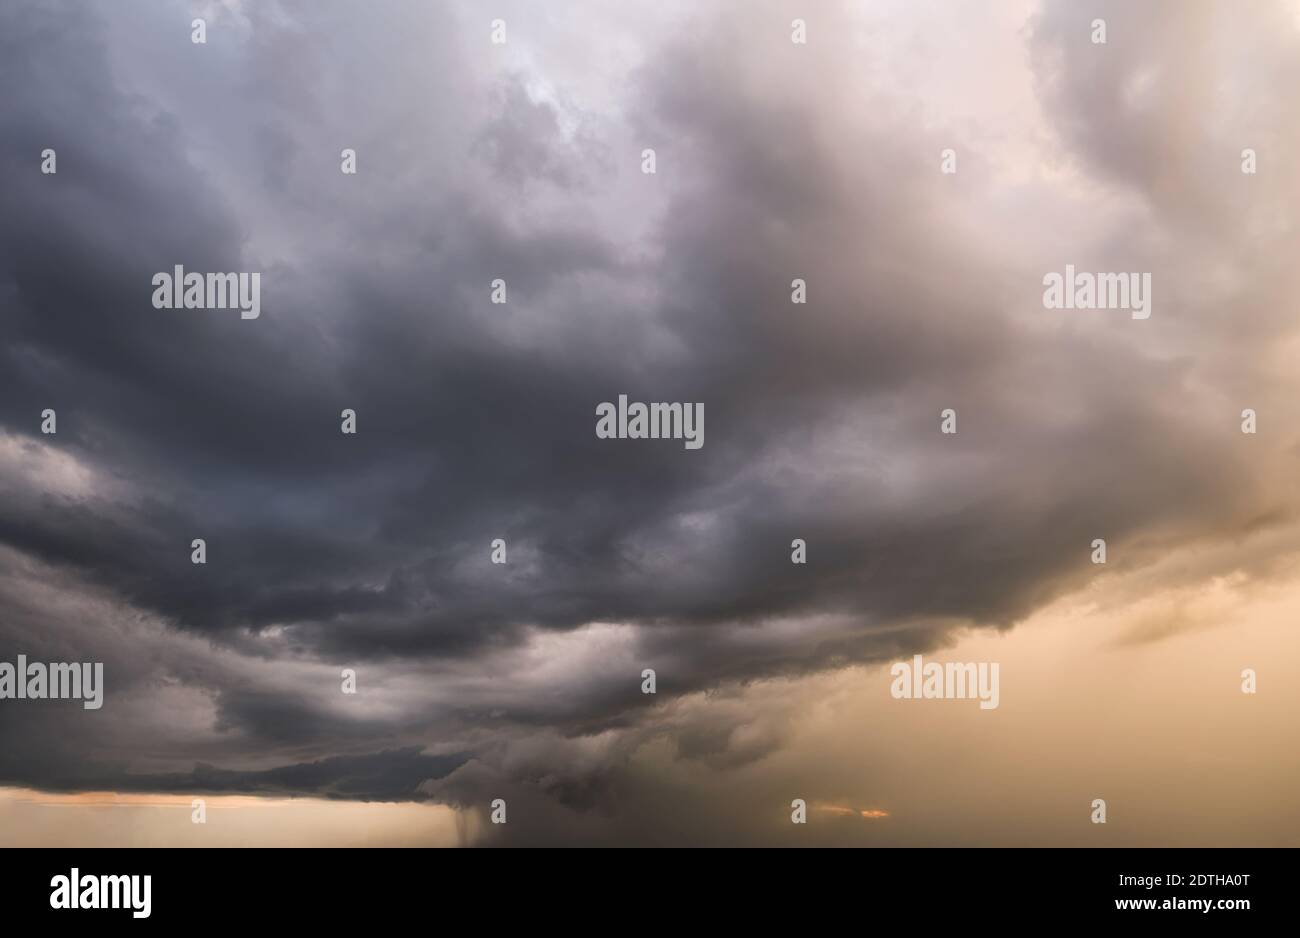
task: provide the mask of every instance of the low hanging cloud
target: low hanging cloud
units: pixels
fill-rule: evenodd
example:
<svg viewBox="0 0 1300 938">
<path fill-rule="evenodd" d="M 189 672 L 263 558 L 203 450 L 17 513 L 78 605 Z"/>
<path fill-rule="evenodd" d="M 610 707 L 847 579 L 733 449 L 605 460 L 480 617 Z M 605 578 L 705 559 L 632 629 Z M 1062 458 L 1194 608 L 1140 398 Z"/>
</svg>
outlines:
<svg viewBox="0 0 1300 938">
<path fill-rule="evenodd" d="M 1140 570 L 1179 550 L 1266 533 L 1277 552 L 1296 548 L 1294 316 L 1296 175 L 1282 168 L 1300 135 L 1294 98 L 1300 34 L 1293 8 L 1279 1 L 1233 17 L 1211 3 L 1046 3 L 984 14 L 927 4 L 886 12 L 788 2 L 612 11 L 581 2 L 546 12 L 506 3 L 509 42 L 496 48 L 473 5 L 238 4 L 212 12 L 206 45 L 190 44 L 183 6 L 14 2 L 0 19 L 0 321 L 0 653 L 106 663 L 108 703 L 92 720 L 70 707 L 0 707 L 0 783 L 63 790 L 300 793 L 359 800 L 432 800 L 474 810 L 509 792 L 512 837 L 539 842 L 654 837 L 614 821 L 616 804 L 648 797 L 655 761 L 679 759 L 723 774 L 781 750 L 790 715 L 691 703 L 747 686 L 937 649 L 966 627 L 1004 630 L 1095 578 L 1088 544 L 1104 536 L 1117 569 Z M 634 400 L 704 402 L 708 445 L 597 439 L 594 408 L 622 393 Z M 1153 315 L 1042 308 L 1042 276 L 1065 268 L 1152 272 Z M 196 271 L 261 271 L 262 313 L 152 308 L 150 278 L 179 264 Z M 1240 434 L 1244 406 L 1266 415 L 1270 433 Z M 1262 578 L 1272 557 L 1246 551 L 1232 562 Z M 809 17 L 809 46 L 790 43 L 794 16 Z M 1246 146 L 1261 153 L 1258 175 L 1239 172 Z M 44 147 L 58 151 L 57 175 L 38 173 Z M 1108 43 L 1089 42 L 1092 18 L 1107 19 Z M 343 147 L 357 151 L 357 175 L 338 171 Z M 807 541 L 809 563 L 790 563 L 791 539 Z M 958 411 L 958 433 L 938 432 L 943 409 Z M 343 408 L 356 410 L 357 435 L 338 432 Z M 43 409 L 58 412 L 58 434 L 40 433 Z M 807 281 L 808 303 L 790 303 L 792 279 Z M 658 694 L 641 694 L 642 669 L 656 670 Z M 358 694 L 340 693 L 343 668 L 357 672 Z M 191 564 L 191 539 L 207 542 L 207 564 Z M 957 151 L 958 172 L 939 172 L 942 149 Z M 656 149 L 657 173 L 641 173 L 643 148 Z M 491 563 L 493 539 L 507 542 L 508 563 Z M 508 284 L 508 303 L 490 303 L 495 278 Z"/>
</svg>

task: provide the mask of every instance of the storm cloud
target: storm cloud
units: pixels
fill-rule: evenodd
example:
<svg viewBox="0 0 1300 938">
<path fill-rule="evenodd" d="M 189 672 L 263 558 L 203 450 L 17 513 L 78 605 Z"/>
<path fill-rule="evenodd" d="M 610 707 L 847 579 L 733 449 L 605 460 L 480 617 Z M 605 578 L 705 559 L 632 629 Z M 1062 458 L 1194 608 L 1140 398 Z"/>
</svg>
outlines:
<svg viewBox="0 0 1300 938">
<path fill-rule="evenodd" d="M 1176 551 L 1266 530 L 1295 547 L 1297 422 L 1294 374 L 1299 115 L 1300 24 L 1284 2 L 1234 12 L 1226 4 L 910 4 L 874 13 L 850 4 L 501 4 L 509 41 L 493 46 L 486 14 L 474 3 L 15 3 L 0 15 L 0 655 L 107 663 L 104 709 L 0 705 L 0 783 L 40 788 L 319 794 L 335 798 L 438 801 L 471 810 L 510 790 L 514 837 L 544 843 L 650 836 L 605 823 L 620 802 L 653 801 L 630 761 L 646 745 L 725 771 L 779 749 L 781 733 L 736 736 L 744 708 L 694 712 L 685 698 L 941 648 L 960 627 L 1003 630 L 1096 578 L 1088 544 L 1106 537 L 1114 570 L 1142 569 Z M 1065 267 L 1153 273 L 1153 316 L 1043 309 L 1042 276 Z M 704 402 L 707 445 L 597 439 L 594 408 L 622 393 L 634 400 Z M 193 271 L 261 271 L 263 313 L 152 308 L 151 276 L 180 264 Z M 1267 576 L 1271 556 L 1246 554 L 1233 562 L 1249 576 Z M 1241 435 L 1242 408 L 1256 408 L 1273 433 Z M 809 46 L 790 43 L 790 20 L 808 18 Z M 207 16 L 208 43 L 190 43 L 190 17 Z M 1260 152 L 1259 174 L 1239 171 L 1244 146 Z M 959 433 L 938 432 L 943 409 L 958 411 Z M 1088 40 L 1096 16 L 1108 20 L 1107 45 Z M 642 669 L 657 670 L 658 695 L 641 694 Z M 790 563 L 791 539 L 807 541 L 808 564 Z M 358 174 L 339 172 L 342 149 L 356 149 Z M 343 668 L 356 670 L 358 695 L 339 692 Z M 191 539 L 206 539 L 207 564 L 190 563 Z M 356 410 L 357 435 L 339 433 L 343 408 Z M 958 173 L 939 172 L 942 149 L 958 152 Z M 43 409 L 57 410 L 58 434 L 40 433 Z M 44 148 L 57 150 L 57 174 L 39 173 Z M 807 281 L 808 303 L 791 304 L 792 279 Z M 490 303 L 493 279 L 507 282 L 508 303 Z M 493 539 L 507 541 L 508 563 L 490 562 Z M 645 147 L 656 149 L 657 173 L 640 172 Z"/>
</svg>

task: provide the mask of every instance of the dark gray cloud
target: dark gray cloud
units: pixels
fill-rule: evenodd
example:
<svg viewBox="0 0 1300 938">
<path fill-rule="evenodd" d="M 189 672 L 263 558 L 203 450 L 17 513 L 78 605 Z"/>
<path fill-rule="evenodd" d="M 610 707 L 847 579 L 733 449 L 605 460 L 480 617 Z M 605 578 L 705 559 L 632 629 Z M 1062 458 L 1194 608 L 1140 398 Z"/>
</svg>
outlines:
<svg viewBox="0 0 1300 938">
<path fill-rule="evenodd" d="M 1111 42 L 1099 52 L 1071 4 L 1047 4 L 1026 30 L 1051 154 L 1071 169 L 1056 189 L 1035 177 L 1027 209 L 971 134 L 972 173 L 940 176 L 936 154 L 962 136 L 919 117 L 912 90 L 860 77 L 845 10 L 818 10 L 818 54 L 793 58 L 784 6 L 707 15 L 701 28 L 656 31 L 627 13 L 641 62 L 575 79 L 567 43 L 599 13 L 577 6 L 544 23 L 519 10 L 508 46 L 495 50 L 472 7 L 255 4 L 212 19 L 208 46 L 191 46 L 183 7 L 141 4 L 121 13 L 64 3 L 13 3 L 0 16 L 0 283 L 0 427 L 5 435 L 0 527 L 6 562 L 0 653 L 106 660 L 112 697 L 102 713 L 0 709 L 0 781 L 37 786 L 283 792 L 476 803 L 494 783 L 576 811 L 600 806 L 634 745 L 674 732 L 684 760 L 731 750 L 727 724 L 668 728 L 638 690 L 642 667 L 658 669 L 661 697 L 932 649 L 961 624 L 1005 628 L 1093 576 L 1086 545 L 1105 535 L 1121 569 L 1183 544 L 1294 519 L 1294 495 L 1273 482 L 1294 457 L 1234 450 L 1240 393 L 1283 410 L 1284 386 L 1264 373 L 1242 388 L 1240 362 L 1288 330 L 1295 228 L 1267 226 L 1267 207 L 1295 192 L 1292 176 L 1261 174 L 1248 201 L 1230 198 L 1241 139 L 1276 149 L 1296 140 L 1295 106 L 1275 96 L 1226 127 L 1209 119 L 1217 90 L 1187 62 L 1228 50 L 1224 78 L 1258 90 L 1294 75 L 1296 39 L 1268 17 L 1226 25 L 1200 5 L 1106 6 Z M 1154 318 L 1043 324 L 1040 277 L 1066 263 L 1156 272 Z M 594 406 L 625 392 L 634 399 L 704 401 L 706 446 L 597 440 Z M 150 276 L 177 264 L 199 271 L 262 270 L 262 316 L 150 307 Z M 629 739 L 576 772 L 564 740 L 611 730 Z M 364 692 L 354 708 L 338 689 L 340 668 L 357 668 Z M 518 768 L 509 754 L 536 733 L 553 740 Z M 937 433 L 940 409 L 959 409 L 958 436 Z M 342 147 L 358 150 L 358 176 L 337 171 Z M 638 172 L 644 145 L 658 148 L 659 174 Z M 808 540 L 810 564 L 789 563 L 791 538 Z M 1108 187 L 1106 208 L 1088 210 L 1086 185 Z M 58 436 L 38 433 L 43 408 L 58 409 Z M 358 436 L 338 433 L 342 408 L 358 411 Z M 809 304 L 789 303 L 791 278 L 808 280 Z M 191 538 L 208 540 L 208 565 L 189 563 Z M 509 305 L 489 304 L 493 278 L 508 281 Z M 58 175 L 38 173 L 45 146 L 58 150 Z M 494 537 L 508 540 L 510 563 L 489 563 Z M 973 204 L 984 228 L 973 239 L 962 218 Z"/>
</svg>

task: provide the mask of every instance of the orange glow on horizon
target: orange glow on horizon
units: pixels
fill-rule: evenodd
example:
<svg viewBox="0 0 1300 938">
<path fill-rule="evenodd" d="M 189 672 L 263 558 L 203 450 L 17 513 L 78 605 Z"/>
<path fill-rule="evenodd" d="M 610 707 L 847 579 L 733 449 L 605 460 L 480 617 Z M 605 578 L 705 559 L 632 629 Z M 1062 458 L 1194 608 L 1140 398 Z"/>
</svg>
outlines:
<svg viewBox="0 0 1300 938">
<path fill-rule="evenodd" d="M 858 816 L 865 819 L 877 819 L 891 817 L 890 812 L 882 809 L 857 809 L 846 806 L 831 804 L 820 804 L 814 806 L 814 810 L 843 817 Z"/>
</svg>

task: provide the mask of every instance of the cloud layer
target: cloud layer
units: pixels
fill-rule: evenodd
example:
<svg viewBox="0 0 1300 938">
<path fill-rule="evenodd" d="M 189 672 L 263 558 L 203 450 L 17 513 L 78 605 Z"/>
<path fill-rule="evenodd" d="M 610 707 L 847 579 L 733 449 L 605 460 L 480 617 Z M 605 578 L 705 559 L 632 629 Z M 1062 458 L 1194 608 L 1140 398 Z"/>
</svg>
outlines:
<svg viewBox="0 0 1300 938">
<path fill-rule="evenodd" d="M 1268 533 L 1274 548 L 1231 561 L 1252 577 L 1293 546 L 1298 418 L 1294 380 L 1298 108 L 1300 25 L 1284 2 L 1234 14 L 1222 4 L 1049 4 L 984 11 L 926 2 L 873 11 L 783 3 L 611 10 L 600 4 L 503 5 L 509 41 L 498 47 L 474 4 L 213 4 L 206 45 L 191 44 L 185 4 L 134 4 L 122 11 L 20 1 L 0 16 L 0 316 L 0 656 L 106 662 L 105 709 L 0 705 L 0 782 L 39 788 L 304 793 L 349 799 L 430 799 L 470 809 L 509 789 L 519 836 L 542 842 L 600 836 L 583 821 L 648 796 L 627 769 L 646 750 L 724 770 L 762 759 L 783 745 L 780 732 L 742 732 L 744 708 L 696 706 L 699 695 L 937 648 L 963 626 L 1004 629 L 1096 578 L 1088 544 L 1104 536 L 1119 570 L 1138 570 L 1181 550 Z M 1064 268 L 1152 272 L 1153 316 L 1042 309 L 1041 277 Z M 595 406 L 623 392 L 635 400 L 704 402 L 706 446 L 596 439 Z M 262 318 L 246 322 L 233 311 L 152 309 L 150 277 L 179 264 L 196 271 L 262 271 Z M 1255 408 L 1268 432 L 1240 434 L 1242 408 Z M 794 16 L 809 18 L 809 45 L 789 42 Z M 340 694 L 340 669 L 356 669 L 360 694 Z M 939 412 L 958 409 L 959 433 L 939 434 Z M 790 564 L 791 539 L 808 541 L 809 564 Z M 359 174 L 339 173 L 342 148 L 357 150 Z M 1240 173 L 1242 148 L 1259 152 L 1259 174 Z M 357 411 L 357 436 L 339 433 L 341 409 Z M 40 434 L 42 409 L 58 411 L 58 435 Z M 43 148 L 58 151 L 57 175 L 39 174 Z M 1093 17 L 1107 18 L 1108 44 L 1089 41 Z M 794 277 L 808 281 L 808 304 L 789 302 Z M 189 563 L 194 537 L 207 540 L 207 565 Z M 509 563 L 490 563 L 492 539 L 507 540 Z M 642 148 L 656 148 L 657 174 L 640 173 Z M 639 691 L 645 667 L 659 674 L 655 698 Z M 508 282 L 508 304 L 489 303 L 494 278 Z M 959 154 L 956 175 L 938 171 L 947 147 Z"/>
</svg>

